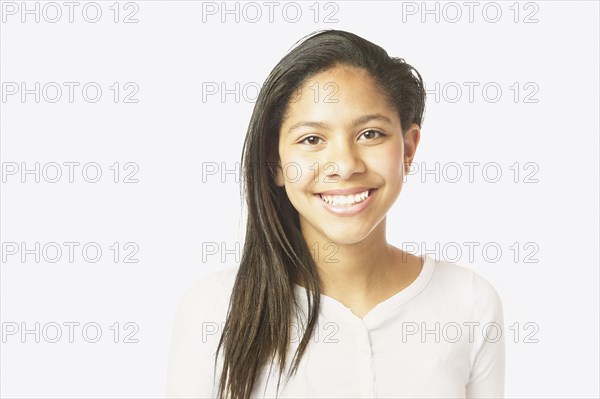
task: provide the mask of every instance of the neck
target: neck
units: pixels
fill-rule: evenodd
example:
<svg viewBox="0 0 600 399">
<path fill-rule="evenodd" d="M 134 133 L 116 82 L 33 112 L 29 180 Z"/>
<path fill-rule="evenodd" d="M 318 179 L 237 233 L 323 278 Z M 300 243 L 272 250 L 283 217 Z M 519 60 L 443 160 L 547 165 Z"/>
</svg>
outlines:
<svg viewBox="0 0 600 399">
<path fill-rule="evenodd" d="M 331 243 L 326 239 L 315 234 L 308 234 L 303 231 L 303 235 L 310 249 L 316 264 L 320 282 L 321 294 L 336 298 L 347 298 L 354 301 L 364 301 L 373 299 L 389 289 L 390 283 L 394 278 L 394 265 L 401 257 L 406 262 L 406 257 L 399 256 L 402 252 L 386 242 L 386 219 L 384 218 L 368 237 L 359 242 L 350 244 Z"/>
</svg>

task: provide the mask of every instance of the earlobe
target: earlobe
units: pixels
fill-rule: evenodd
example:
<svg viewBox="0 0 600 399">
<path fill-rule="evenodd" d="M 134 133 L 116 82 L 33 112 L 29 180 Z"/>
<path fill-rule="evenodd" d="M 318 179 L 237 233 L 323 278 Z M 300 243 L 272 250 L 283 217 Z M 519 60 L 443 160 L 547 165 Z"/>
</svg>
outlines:
<svg viewBox="0 0 600 399">
<path fill-rule="evenodd" d="M 282 169 L 279 163 L 280 162 L 276 163 L 273 163 L 271 169 L 274 180 L 276 186 L 281 187 L 285 186 L 284 185 L 284 181 L 283 176 Z"/>
<path fill-rule="evenodd" d="M 284 185 L 283 177 L 281 169 L 278 165 L 276 168 L 275 177 L 275 182 L 278 187 L 283 187 Z"/>
<path fill-rule="evenodd" d="M 410 168 L 411 164 L 411 160 L 407 161 L 405 160 L 404 164 L 403 162 L 404 168 L 404 174 L 407 175 L 408 175 Z"/>
<path fill-rule="evenodd" d="M 405 173 L 408 173 L 408 169 L 409 169 L 415 156 L 417 147 L 420 139 L 420 129 L 418 125 L 413 123 L 409 129 L 406 133 L 404 137 L 404 163 Z"/>
</svg>

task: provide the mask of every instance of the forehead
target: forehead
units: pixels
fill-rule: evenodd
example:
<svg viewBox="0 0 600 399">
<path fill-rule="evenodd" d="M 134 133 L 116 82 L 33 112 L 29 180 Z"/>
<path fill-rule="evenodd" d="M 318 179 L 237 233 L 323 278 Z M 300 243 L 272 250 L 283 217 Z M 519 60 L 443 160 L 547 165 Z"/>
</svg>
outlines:
<svg viewBox="0 0 600 399">
<path fill-rule="evenodd" d="M 349 66 L 338 66 L 333 68 L 320 72 L 308 78 L 296 92 L 292 94 L 285 117 L 282 124 L 282 129 L 300 119 L 323 120 L 346 120 L 355 119 L 358 114 L 386 114 L 390 119 L 399 121 L 396 110 L 390 105 L 385 91 L 379 86 L 374 78 L 365 69 Z"/>
</svg>

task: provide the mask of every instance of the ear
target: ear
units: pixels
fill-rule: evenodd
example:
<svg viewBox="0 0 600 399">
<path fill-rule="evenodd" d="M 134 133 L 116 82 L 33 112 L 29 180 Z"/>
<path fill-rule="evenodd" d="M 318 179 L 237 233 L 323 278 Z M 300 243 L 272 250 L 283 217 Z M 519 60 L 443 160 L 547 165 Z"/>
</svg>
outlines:
<svg viewBox="0 0 600 399">
<path fill-rule="evenodd" d="M 274 160 L 275 159 L 270 159 L 268 164 L 271 175 L 274 180 L 276 186 L 281 187 L 285 186 L 284 185 L 284 181 L 282 169 L 280 159 Z"/>
<path fill-rule="evenodd" d="M 413 161 L 416 154 L 416 150 L 419 143 L 420 137 L 420 128 L 417 124 L 413 123 L 406 132 L 403 137 L 404 143 L 404 164 L 405 174 L 409 172 L 409 169 Z"/>
<path fill-rule="evenodd" d="M 284 185 L 284 179 L 280 161 L 278 161 L 274 166 L 274 171 L 273 171 L 275 183 L 277 187 L 283 187 Z"/>
</svg>

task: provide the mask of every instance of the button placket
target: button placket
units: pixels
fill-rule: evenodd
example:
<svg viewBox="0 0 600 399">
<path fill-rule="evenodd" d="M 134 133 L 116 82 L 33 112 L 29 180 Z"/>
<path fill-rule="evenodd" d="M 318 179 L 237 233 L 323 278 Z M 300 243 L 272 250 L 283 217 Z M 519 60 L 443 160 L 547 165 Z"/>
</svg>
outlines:
<svg viewBox="0 0 600 399">
<path fill-rule="evenodd" d="M 375 398 L 374 389 L 375 391 L 373 372 L 373 361 L 371 345 L 371 341 L 369 336 L 369 332 L 366 326 L 361 322 L 358 333 L 359 349 L 358 349 L 360 389 L 360 396 L 363 398 Z"/>
</svg>

